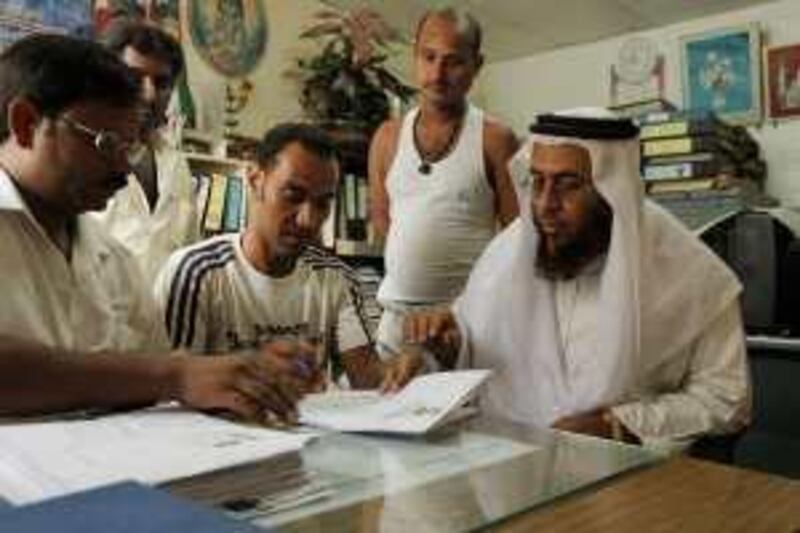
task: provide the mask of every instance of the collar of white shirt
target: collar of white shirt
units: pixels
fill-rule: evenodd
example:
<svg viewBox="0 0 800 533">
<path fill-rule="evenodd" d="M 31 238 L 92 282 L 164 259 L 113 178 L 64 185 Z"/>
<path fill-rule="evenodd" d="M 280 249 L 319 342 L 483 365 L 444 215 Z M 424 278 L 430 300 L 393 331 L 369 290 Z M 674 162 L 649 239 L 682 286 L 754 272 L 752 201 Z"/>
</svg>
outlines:
<svg viewBox="0 0 800 533">
<path fill-rule="evenodd" d="M 9 211 L 24 211 L 30 214 L 26 204 L 20 194 L 10 175 L 4 169 L 0 168 L 0 210 Z"/>
</svg>

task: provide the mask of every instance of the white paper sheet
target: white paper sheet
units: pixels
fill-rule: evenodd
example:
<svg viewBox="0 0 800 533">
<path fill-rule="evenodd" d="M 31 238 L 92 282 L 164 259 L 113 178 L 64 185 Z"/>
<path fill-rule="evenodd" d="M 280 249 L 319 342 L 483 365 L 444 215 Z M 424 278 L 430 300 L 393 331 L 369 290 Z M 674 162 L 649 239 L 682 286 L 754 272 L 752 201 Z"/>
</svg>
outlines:
<svg viewBox="0 0 800 533">
<path fill-rule="evenodd" d="M 464 370 L 459 371 L 434 373 L 417 377 L 396 394 L 382 395 L 376 391 L 338 391 L 306 396 L 299 405 L 301 423 L 339 431 L 423 434 L 464 413 L 460 409 L 492 372 L 488 370 Z"/>
<path fill-rule="evenodd" d="M 174 407 L 159 407 L 150 409 L 89 420 L 6 424 L 0 425 L 0 495 L 15 504 L 21 504 L 130 479 L 155 484 L 263 459 L 298 450 L 312 437 L 242 425 Z"/>
</svg>

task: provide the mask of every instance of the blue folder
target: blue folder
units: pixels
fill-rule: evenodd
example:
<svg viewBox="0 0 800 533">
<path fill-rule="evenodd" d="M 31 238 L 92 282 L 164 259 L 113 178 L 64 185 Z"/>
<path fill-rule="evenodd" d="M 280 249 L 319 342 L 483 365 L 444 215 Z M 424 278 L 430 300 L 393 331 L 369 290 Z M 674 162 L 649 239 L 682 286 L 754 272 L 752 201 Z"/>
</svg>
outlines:
<svg viewBox="0 0 800 533">
<path fill-rule="evenodd" d="M 0 507 L 0 531 L 19 533 L 93 533 L 97 532 L 110 533 L 255 533 L 264 531 L 251 524 L 233 519 L 216 510 L 178 497 L 161 490 L 133 482 L 126 482 L 18 507 Z"/>
</svg>

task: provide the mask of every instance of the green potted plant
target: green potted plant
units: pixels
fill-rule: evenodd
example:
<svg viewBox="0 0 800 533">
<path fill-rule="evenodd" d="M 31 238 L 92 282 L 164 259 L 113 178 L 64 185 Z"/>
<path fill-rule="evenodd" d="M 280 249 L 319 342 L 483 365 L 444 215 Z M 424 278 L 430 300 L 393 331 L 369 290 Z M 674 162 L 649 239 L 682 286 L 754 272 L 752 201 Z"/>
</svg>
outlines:
<svg viewBox="0 0 800 533">
<path fill-rule="evenodd" d="M 415 90 L 404 83 L 384 66 L 393 44 L 404 42 L 401 36 L 385 22 L 376 11 L 366 8 L 343 11 L 323 10 L 314 15 L 315 21 L 312 26 L 301 33 L 300 38 L 315 40 L 319 46 L 319 52 L 311 57 L 297 59 L 296 64 L 289 74 L 299 82 L 299 101 L 307 116 L 318 123 L 336 128 L 356 129 L 369 136 L 390 114 L 389 96 L 394 95 L 405 103 L 415 94 Z"/>
</svg>

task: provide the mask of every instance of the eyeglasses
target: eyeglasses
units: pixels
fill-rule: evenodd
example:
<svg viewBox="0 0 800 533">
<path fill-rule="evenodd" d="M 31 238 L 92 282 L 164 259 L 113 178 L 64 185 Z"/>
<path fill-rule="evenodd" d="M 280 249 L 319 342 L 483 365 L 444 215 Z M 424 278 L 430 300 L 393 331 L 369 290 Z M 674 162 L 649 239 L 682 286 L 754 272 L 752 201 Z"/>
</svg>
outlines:
<svg viewBox="0 0 800 533">
<path fill-rule="evenodd" d="M 95 130 L 66 116 L 61 116 L 60 120 L 69 126 L 75 131 L 84 135 L 91 139 L 96 150 L 105 158 L 112 160 L 122 155 L 130 165 L 136 165 L 142 158 L 145 152 L 145 147 L 143 143 L 136 141 L 132 142 L 124 141 L 118 133 L 106 130 Z"/>
</svg>

